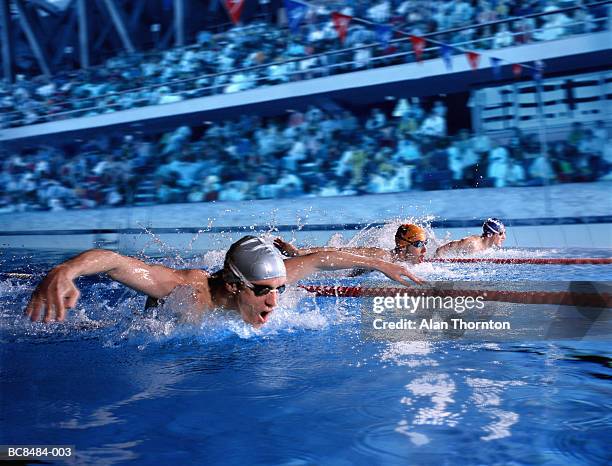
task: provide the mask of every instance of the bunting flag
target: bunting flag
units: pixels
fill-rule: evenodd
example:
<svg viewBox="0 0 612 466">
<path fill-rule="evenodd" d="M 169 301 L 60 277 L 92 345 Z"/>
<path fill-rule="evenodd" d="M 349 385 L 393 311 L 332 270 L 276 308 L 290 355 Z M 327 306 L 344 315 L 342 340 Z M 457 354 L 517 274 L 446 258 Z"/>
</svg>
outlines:
<svg viewBox="0 0 612 466">
<path fill-rule="evenodd" d="M 308 6 L 302 3 L 297 2 L 292 0 L 284 0 L 285 7 L 288 21 L 288 25 L 290 29 L 293 34 L 298 34 L 300 25 L 301 24 L 308 11 Z"/>
<path fill-rule="evenodd" d="M 225 0 L 225 6 L 230 17 L 233 23 L 236 24 L 240 21 L 243 6 L 245 0 Z"/>
<path fill-rule="evenodd" d="M 536 60 L 534 63 L 534 68 L 533 66 L 532 74 L 534 79 L 539 82 L 542 78 L 543 76 L 543 72 L 545 65 L 543 61 L 541 60 Z"/>
<path fill-rule="evenodd" d="M 337 12 L 332 12 L 331 16 L 338 35 L 342 44 L 346 38 L 347 33 L 349 24 L 352 19 L 352 16 L 347 15 Z"/>
<path fill-rule="evenodd" d="M 512 67 L 512 71 L 515 78 L 519 78 L 521 76 L 523 67 L 519 64 L 513 64 Z"/>
<path fill-rule="evenodd" d="M 440 50 L 441 56 L 444 62 L 447 69 L 448 70 L 452 70 L 452 56 L 453 48 L 450 46 L 446 44 L 442 44 L 440 48 Z"/>
<path fill-rule="evenodd" d="M 479 64 L 480 56 L 481 56 L 478 52 L 468 51 L 466 54 L 467 59 L 472 69 L 475 70 L 478 68 Z"/>
<path fill-rule="evenodd" d="M 426 42 L 424 38 L 418 36 L 412 35 L 411 34 L 410 38 L 417 61 L 421 61 Z"/>
<path fill-rule="evenodd" d="M 501 59 L 494 57 L 490 57 L 490 61 L 494 77 L 497 79 L 501 79 Z"/>
<path fill-rule="evenodd" d="M 390 41 L 392 37 L 392 31 L 390 26 L 378 24 L 375 30 L 376 36 L 381 45 L 385 48 L 388 46 Z"/>
</svg>

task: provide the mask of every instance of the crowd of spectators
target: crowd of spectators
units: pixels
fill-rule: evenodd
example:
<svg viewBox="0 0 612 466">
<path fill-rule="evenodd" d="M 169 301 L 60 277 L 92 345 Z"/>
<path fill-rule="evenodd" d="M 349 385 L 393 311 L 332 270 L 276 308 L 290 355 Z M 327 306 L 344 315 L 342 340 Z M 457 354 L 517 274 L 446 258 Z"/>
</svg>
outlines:
<svg viewBox="0 0 612 466">
<path fill-rule="evenodd" d="M 298 34 L 291 34 L 288 29 L 261 22 L 235 28 L 220 34 L 201 32 L 195 46 L 112 57 L 104 65 L 83 70 L 57 73 L 52 78 L 19 76 L 14 84 L 0 84 L 0 127 L 20 126 L 58 119 L 95 115 L 140 106 L 163 104 L 218 93 L 228 93 L 325 75 L 399 63 L 414 60 L 411 42 L 406 36 L 394 35 L 402 41 L 379 42 L 375 30 L 375 23 L 386 24 L 411 34 L 421 35 L 439 32 L 435 40 L 460 46 L 469 42 L 472 49 L 498 48 L 535 41 L 552 40 L 569 35 L 591 32 L 604 28 L 608 7 L 589 8 L 585 6 L 576 10 L 494 25 L 486 24 L 502 19 L 581 5 L 585 0 L 454 0 L 439 2 L 420 0 L 387 0 L 376 3 L 361 1 L 344 2 L 311 8 Z M 334 9 L 373 22 L 369 24 L 355 20 L 351 23 L 345 40 L 342 44 L 329 15 Z"/>
<path fill-rule="evenodd" d="M 526 135 L 517 130 L 503 144 L 483 134 L 471 135 L 465 130 L 450 138 L 446 131 L 446 106 L 438 101 L 426 112 L 418 99 L 400 99 L 391 113 L 375 107 L 367 117 L 359 118 L 349 111 L 330 114 L 314 106 L 303 112 L 296 111 L 283 118 L 266 119 L 244 115 L 238 120 L 213 123 L 197 128 L 181 127 L 162 135 L 143 135 L 105 136 L 86 142 L 56 147 L 49 146 L 0 153 L 0 212 L 76 209 L 150 204 L 353 195 L 470 187 L 492 187 L 541 185 L 551 183 L 612 179 L 612 147 L 603 121 L 588 129 L 578 122 L 573 125 L 565 139 L 549 143 L 544 153 L 536 135 Z"/>
</svg>

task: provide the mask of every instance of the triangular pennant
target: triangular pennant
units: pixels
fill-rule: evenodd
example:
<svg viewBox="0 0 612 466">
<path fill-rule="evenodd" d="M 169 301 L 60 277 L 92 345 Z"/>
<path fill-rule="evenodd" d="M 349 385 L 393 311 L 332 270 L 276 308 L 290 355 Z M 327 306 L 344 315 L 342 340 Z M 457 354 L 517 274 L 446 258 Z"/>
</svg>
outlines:
<svg viewBox="0 0 612 466">
<path fill-rule="evenodd" d="M 234 24 L 237 24 L 240 20 L 242 9 L 244 4 L 244 0 L 225 0 L 225 6 L 231 19 Z"/>
<path fill-rule="evenodd" d="M 453 48 L 450 46 L 446 44 L 442 44 L 440 48 L 440 50 L 441 56 L 444 62 L 447 69 L 448 70 L 452 70 L 452 54 Z"/>
<path fill-rule="evenodd" d="M 352 16 L 347 15 L 337 12 L 332 12 L 331 16 L 334 25 L 338 34 L 340 41 L 343 43 L 346 38 L 347 33 L 350 22 L 352 20 Z"/>
<path fill-rule="evenodd" d="M 494 77 L 498 80 L 501 76 L 501 59 L 494 57 L 490 57 L 490 60 Z"/>
<path fill-rule="evenodd" d="M 413 48 L 415 55 L 417 61 L 421 61 L 423 52 L 424 51 L 426 42 L 424 38 L 419 36 L 411 35 L 410 38 Z"/>
<path fill-rule="evenodd" d="M 302 3 L 297 2 L 292 0 L 284 0 L 285 7 L 288 21 L 288 25 L 290 29 L 293 34 L 298 34 L 300 25 L 306 15 L 308 11 L 308 6 Z"/>
<path fill-rule="evenodd" d="M 513 64 L 512 65 L 512 71 L 515 78 L 517 78 L 521 76 L 523 67 L 519 64 L 515 64 L 517 63 Z"/>
<path fill-rule="evenodd" d="M 393 34 L 390 26 L 378 24 L 376 27 L 375 31 L 377 39 L 384 48 L 388 46 Z"/>
<path fill-rule="evenodd" d="M 471 68 L 475 70 L 478 68 L 480 57 L 481 56 L 478 52 L 468 51 L 466 54 L 469 63 Z"/>
</svg>

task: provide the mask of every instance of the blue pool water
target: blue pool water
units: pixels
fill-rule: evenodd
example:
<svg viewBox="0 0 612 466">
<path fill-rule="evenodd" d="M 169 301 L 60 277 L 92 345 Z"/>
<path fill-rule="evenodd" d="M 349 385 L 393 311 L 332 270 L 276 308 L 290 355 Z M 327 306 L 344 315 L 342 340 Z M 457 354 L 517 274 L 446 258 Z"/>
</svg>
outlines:
<svg viewBox="0 0 612 466">
<path fill-rule="evenodd" d="M 612 400 L 610 341 L 426 342 L 388 342 L 363 340 L 360 327 L 360 298 L 316 298 L 294 287 L 282 296 L 281 307 L 259 332 L 229 314 L 212 313 L 198 326 L 179 323 L 170 308 L 143 314 L 144 297 L 113 283 L 91 277 L 79 280 L 83 299 L 67 323 L 47 325 L 25 321 L 20 315 L 36 281 L 0 279 L 1 419 L 0 444 L 38 444 L 75 445 L 78 464 L 272 464 L 295 465 L 318 464 L 346 465 L 359 464 L 542 464 L 546 465 L 611 464 Z M 428 280 L 612 280 L 612 266 L 503 266 L 497 265 L 421 264 L 414 271 Z M 59 252 L 25 252 L 21 250 L 3 252 L 0 272 L 25 270 L 39 275 L 63 257 Z M 516 250 L 497 251 L 501 257 L 610 257 L 610 250 Z M 188 264 L 213 267 L 220 263 L 223 253 L 219 251 L 187 260 Z M 328 275 L 311 279 L 311 283 L 367 283 L 371 275 L 348 280 Z"/>
</svg>

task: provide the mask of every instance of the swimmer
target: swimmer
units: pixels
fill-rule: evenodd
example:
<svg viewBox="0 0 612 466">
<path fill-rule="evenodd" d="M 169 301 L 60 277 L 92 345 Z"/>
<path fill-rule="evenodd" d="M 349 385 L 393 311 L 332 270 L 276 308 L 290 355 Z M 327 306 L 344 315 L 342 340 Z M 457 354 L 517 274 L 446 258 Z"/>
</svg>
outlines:
<svg viewBox="0 0 612 466">
<path fill-rule="evenodd" d="M 450 242 L 438 248 L 435 254 L 436 258 L 454 254 L 468 254 L 483 251 L 493 247 L 501 247 L 506 237 L 506 232 L 504 224 L 498 218 L 488 218 L 483 225 L 483 232 L 480 236 L 476 235 L 466 237 L 462 239 Z"/>
<path fill-rule="evenodd" d="M 53 320 L 64 321 L 67 308 L 74 308 L 81 294 L 73 281 L 80 276 L 105 273 L 114 280 L 153 298 L 163 298 L 179 287 L 191 287 L 196 311 L 199 315 L 208 310 L 222 308 L 237 311 L 244 321 L 258 328 L 266 322 L 278 303 L 278 295 L 284 292 L 286 286 L 318 271 L 349 269 L 360 267 L 378 270 L 390 278 L 406 286 L 411 286 L 402 276 L 420 284 L 421 280 L 399 265 L 373 257 L 364 257 L 340 251 L 314 253 L 284 260 L 274 246 L 266 244 L 262 239 L 254 236 L 246 236 L 230 246 L 226 254 L 223 269 L 211 274 L 199 269 L 184 270 L 146 263 L 138 259 L 122 255 L 109 250 L 91 249 L 53 268 L 34 291 L 24 313 L 34 322 L 42 318 L 46 323 Z"/>
<path fill-rule="evenodd" d="M 339 248 L 327 247 L 320 247 L 299 249 L 279 238 L 275 239 L 275 246 L 285 255 L 291 257 L 297 257 L 317 252 L 342 251 L 367 257 L 375 258 L 389 262 L 406 262 L 414 264 L 422 263 L 424 260 L 428 240 L 425 230 L 417 225 L 413 224 L 402 224 L 397 230 L 395 236 L 395 247 L 391 250 L 387 250 L 375 247 L 343 247 Z"/>
</svg>

